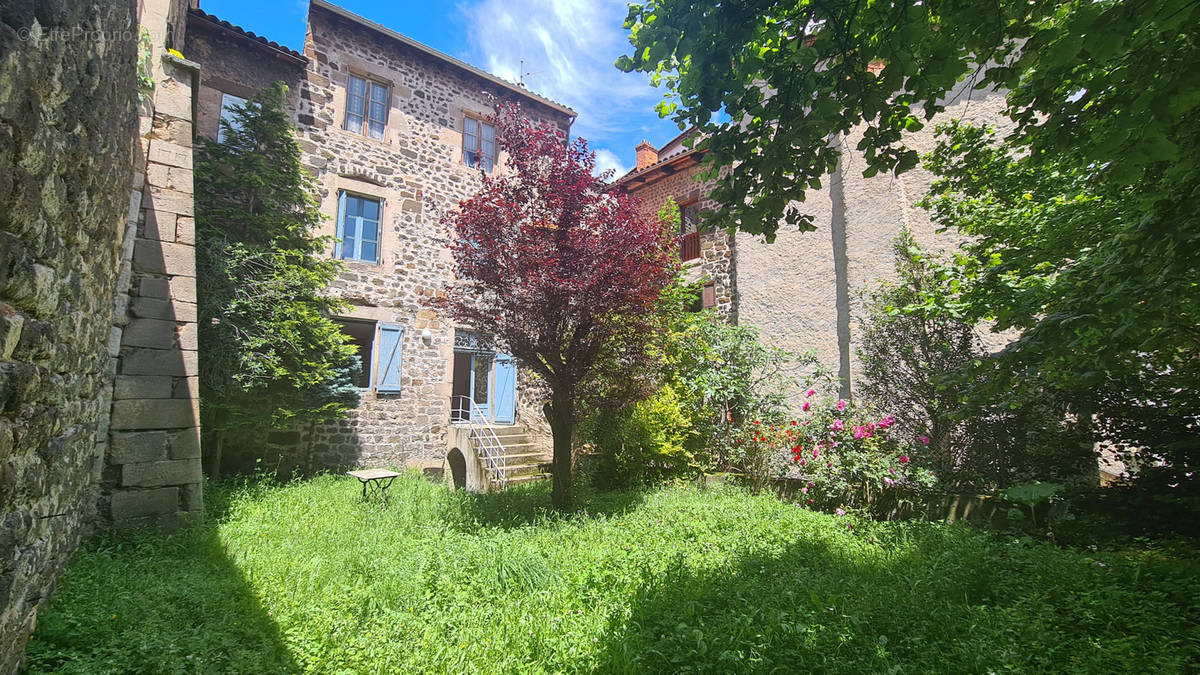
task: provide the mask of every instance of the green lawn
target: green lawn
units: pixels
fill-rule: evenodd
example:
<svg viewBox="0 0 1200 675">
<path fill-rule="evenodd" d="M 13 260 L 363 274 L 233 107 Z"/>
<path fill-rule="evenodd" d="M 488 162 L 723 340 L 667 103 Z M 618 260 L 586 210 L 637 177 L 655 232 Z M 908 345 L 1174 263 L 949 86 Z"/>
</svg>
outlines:
<svg viewBox="0 0 1200 675">
<path fill-rule="evenodd" d="M 27 653 L 30 671 L 98 672 L 806 672 L 1180 672 L 1200 668 L 1200 564 L 1186 547 L 1103 553 L 1076 552 L 938 524 L 871 524 L 815 513 L 733 489 L 665 488 L 642 492 L 585 494 L 578 513 L 562 517 L 546 511 L 547 484 L 486 496 L 456 493 L 412 475 L 396 481 L 389 509 L 361 502 L 356 481 L 327 476 L 286 486 L 210 487 L 208 522 L 170 537 L 139 535 L 102 538 L 80 552 L 42 616 Z"/>
</svg>

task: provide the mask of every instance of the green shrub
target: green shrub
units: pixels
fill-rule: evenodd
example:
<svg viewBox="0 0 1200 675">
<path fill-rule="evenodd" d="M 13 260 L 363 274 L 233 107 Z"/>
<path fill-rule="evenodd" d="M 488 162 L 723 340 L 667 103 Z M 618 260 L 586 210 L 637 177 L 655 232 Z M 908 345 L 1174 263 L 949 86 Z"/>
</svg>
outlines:
<svg viewBox="0 0 1200 675">
<path fill-rule="evenodd" d="M 665 385 L 649 397 L 620 410 L 602 412 L 592 417 L 583 433 L 591 440 L 596 457 L 594 476 L 601 485 L 628 485 L 651 482 L 695 473 L 698 469 L 693 452 L 687 447 L 693 434 L 692 425 L 673 387 Z"/>
</svg>

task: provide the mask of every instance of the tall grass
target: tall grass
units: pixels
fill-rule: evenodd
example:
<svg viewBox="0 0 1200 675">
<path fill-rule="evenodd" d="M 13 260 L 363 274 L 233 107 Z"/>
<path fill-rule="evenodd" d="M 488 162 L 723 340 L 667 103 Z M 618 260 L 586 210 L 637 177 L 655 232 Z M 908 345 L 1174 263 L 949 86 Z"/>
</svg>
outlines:
<svg viewBox="0 0 1200 675">
<path fill-rule="evenodd" d="M 546 485 L 517 488 L 493 496 L 456 493 L 412 475 L 396 480 L 388 509 L 360 500 L 357 482 L 330 476 L 290 485 L 211 485 L 207 523 L 169 537 L 141 534 L 101 537 L 75 558 L 27 650 L 31 672 L 845 672 L 849 673 L 1186 671 L 1200 667 L 1199 565 L 1189 549 L 1082 552 L 984 534 L 962 526 L 933 524 L 876 524 L 816 513 L 734 489 L 677 488 L 583 495 L 577 514 L 550 512 Z"/>
</svg>

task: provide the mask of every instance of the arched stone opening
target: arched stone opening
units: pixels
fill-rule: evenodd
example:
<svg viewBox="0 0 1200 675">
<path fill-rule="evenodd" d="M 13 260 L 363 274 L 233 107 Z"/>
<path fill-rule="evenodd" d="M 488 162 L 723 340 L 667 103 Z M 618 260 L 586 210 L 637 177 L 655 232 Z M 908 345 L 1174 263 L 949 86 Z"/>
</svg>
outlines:
<svg viewBox="0 0 1200 675">
<path fill-rule="evenodd" d="M 447 463 L 449 464 L 450 472 L 454 489 L 462 489 L 466 488 L 467 479 L 465 458 L 462 452 L 457 448 L 452 448 L 447 455 Z"/>
</svg>

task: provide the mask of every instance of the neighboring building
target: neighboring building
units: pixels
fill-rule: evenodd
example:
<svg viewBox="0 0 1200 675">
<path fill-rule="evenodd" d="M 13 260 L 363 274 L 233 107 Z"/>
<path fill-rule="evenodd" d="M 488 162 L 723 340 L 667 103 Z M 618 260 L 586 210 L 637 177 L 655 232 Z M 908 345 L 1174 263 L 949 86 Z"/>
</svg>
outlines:
<svg viewBox="0 0 1200 675">
<path fill-rule="evenodd" d="M 712 183 L 698 181 L 703 152 L 686 146 L 685 142 L 696 135 L 688 129 L 657 150 L 644 139 L 636 148 L 636 164 L 634 169 L 614 182 L 614 187 L 625 191 L 638 200 L 640 212 L 647 217 L 656 218 L 670 197 L 674 200 L 680 211 L 680 257 L 684 265 L 685 279 L 701 286 L 700 308 L 715 310 L 722 319 L 734 323 L 738 321 L 736 297 L 736 265 L 732 236 L 725 232 L 705 231 L 700 225 L 700 214 L 716 206 L 707 196 Z"/>
<path fill-rule="evenodd" d="M 856 148 L 862 128 L 838 139 L 844 152 L 838 168 L 821 189 L 810 192 L 802 208 L 814 216 L 815 232 L 799 232 L 784 225 L 768 245 L 762 237 L 739 232 L 732 236 L 724 232 L 693 234 L 694 228 L 685 221 L 680 250 L 691 279 L 705 283 L 705 306 L 715 306 L 722 318 L 755 326 L 767 342 L 796 353 L 814 350 L 824 365 L 837 368 L 843 383 L 843 395 L 849 395 L 860 370 L 857 355 L 861 294 L 882 280 L 895 278 L 892 242 L 905 225 L 926 250 L 945 251 L 956 248 L 963 239 L 951 233 L 938 233 L 927 212 L 913 205 L 929 188 L 933 177 L 920 167 L 898 176 L 886 174 L 863 178 L 864 160 Z M 658 149 L 644 142 L 636 147 L 636 167 L 613 184 L 642 201 L 644 213 L 655 214 L 670 196 L 682 207 L 710 208 L 709 195 L 713 182 L 699 180 L 704 151 L 686 147 L 685 140 L 695 134 L 690 129 Z M 965 87 L 947 99 L 946 110 L 923 130 L 905 138 L 909 146 L 924 154 L 935 147 L 934 128 L 938 122 L 955 119 L 1007 128 L 1011 123 L 1003 116 L 1004 96 L 995 93 L 971 91 Z M 985 342 L 993 347 L 1003 344 L 1005 336 L 985 335 Z"/>
<path fill-rule="evenodd" d="M 303 55 L 192 9 L 185 53 L 202 64 L 197 119 L 198 133 L 217 141 L 220 118 L 229 107 L 278 79 L 290 85 L 292 110 L 305 165 L 316 180 L 326 224 L 320 234 L 337 238 L 328 254 L 346 263 L 332 290 L 352 305 L 340 321 L 363 355 L 362 403 L 341 422 L 246 439 L 260 456 L 264 445 L 275 449 L 285 471 L 294 464 L 328 468 L 361 465 L 441 467 L 456 448 L 465 455 L 468 477 L 458 472 L 459 454 L 451 464 L 457 481 L 482 486 L 464 430 L 472 418 L 489 420 L 499 431 L 509 463 L 527 468 L 547 446 L 548 431 L 537 396 L 525 390 L 512 358 L 497 352 L 480 336 L 445 319 L 426 304 L 454 280 L 449 233 L 440 222 L 445 213 L 476 192 L 484 174 L 503 170 L 505 155 L 497 147 L 491 117 L 495 100 L 517 102 L 527 116 L 553 125 L 568 135 L 575 112 L 325 1 L 311 1 Z"/>
</svg>

